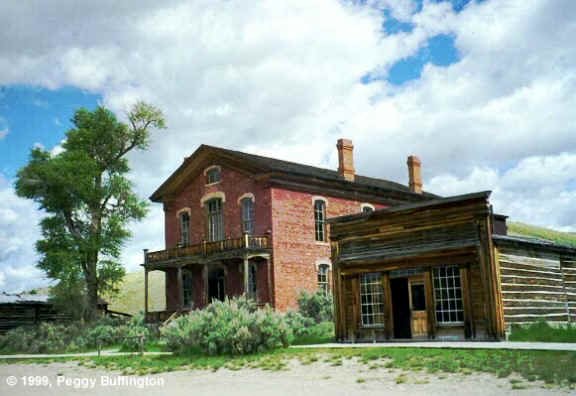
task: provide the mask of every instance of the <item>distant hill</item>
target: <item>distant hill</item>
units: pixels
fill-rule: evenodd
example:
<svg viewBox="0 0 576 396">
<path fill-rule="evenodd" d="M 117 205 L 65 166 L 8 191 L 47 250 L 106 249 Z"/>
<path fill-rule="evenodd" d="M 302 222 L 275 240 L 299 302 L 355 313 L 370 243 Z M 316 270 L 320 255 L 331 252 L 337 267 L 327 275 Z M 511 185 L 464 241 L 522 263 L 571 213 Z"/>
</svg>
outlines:
<svg viewBox="0 0 576 396">
<path fill-rule="evenodd" d="M 568 232 L 562 232 L 542 227 L 535 226 L 517 222 L 508 222 L 508 235 L 515 235 L 533 237 L 549 240 L 559 244 L 570 246 L 576 248 L 576 233 Z"/>
<path fill-rule="evenodd" d="M 132 314 L 136 314 L 140 311 L 144 311 L 144 270 L 127 273 L 120 287 L 120 292 L 116 295 L 112 297 L 104 297 L 109 303 L 110 310 Z M 165 280 L 164 273 L 160 271 L 153 271 L 149 273 L 149 311 L 160 311 L 165 309 Z"/>
</svg>

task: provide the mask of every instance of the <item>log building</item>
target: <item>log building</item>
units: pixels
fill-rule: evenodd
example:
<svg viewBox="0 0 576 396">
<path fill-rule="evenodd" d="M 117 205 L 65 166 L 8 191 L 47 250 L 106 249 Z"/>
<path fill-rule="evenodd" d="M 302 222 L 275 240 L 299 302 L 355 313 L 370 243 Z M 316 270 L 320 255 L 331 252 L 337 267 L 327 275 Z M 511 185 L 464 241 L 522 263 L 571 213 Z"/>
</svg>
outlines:
<svg viewBox="0 0 576 396">
<path fill-rule="evenodd" d="M 338 341 L 346 342 L 409 339 L 473 340 L 502 339 L 511 323 L 525 323 L 541 320 L 564 323 L 576 320 L 576 249 L 537 239 L 509 236 L 506 232 L 506 217 L 493 214 L 489 199 L 490 191 L 401 205 L 371 212 L 344 216 L 329 220 L 332 255 L 336 334 Z"/>
</svg>

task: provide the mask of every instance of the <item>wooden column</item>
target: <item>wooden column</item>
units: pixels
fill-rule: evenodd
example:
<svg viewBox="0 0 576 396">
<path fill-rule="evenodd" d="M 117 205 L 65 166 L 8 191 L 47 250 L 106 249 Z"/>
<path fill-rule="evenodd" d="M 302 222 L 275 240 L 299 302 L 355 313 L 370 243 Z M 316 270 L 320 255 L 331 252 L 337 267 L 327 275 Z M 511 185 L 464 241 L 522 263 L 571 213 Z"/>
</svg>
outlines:
<svg viewBox="0 0 576 396">
<path fill-rule="evenodd" d="M 382 285 L 384 294 L 385 326 L 385 330 L 386 338 L 389 339 L 393 338 L 394 331 L 393 322 L 393 314 L 392 297 L 390 285 L 389 273 L 385 272 L 382 276 Z"/>
<path fill-rule="evenodd" d="M 203 293 L 202 302 L 204 306 L 208 305 L 210 303 L 209 298 L 208 291 L 209 293 L 208 276 L 208 264 L 204 264 L 202 270 L 202 283 Z"/>
<path fill-rule="evenodd" d="M 243 260 L 243 275 L 244 293 L 247 297 L 248 294 L 249 280 L 249 259 L 245 256 Z"/>
<path fill-rule="evenodd" d="M 460 270 L 461 286 L 461 290 L 463 302 L 464 319 L 465 329 L 465 334 L 466 338 L 475 338 L 475 328 L 473 315 L 472 302 L 470 283 L 469 267 L 461 267 Z"/>
<path fill-rule="evenodd" d="M 182 310 L 183 308 L 183 284 L 182 267 L 178 265 L 177 272 L 177 280 L 178 300 L 178 310 Z"/>
<path fill-rule="evenodd" d="M 147 316 L 149 309 L 149 305 L 148 301 L 149 299 L 148 295 L 149 291 L 149 271 L 146 267 L 145 270 L 145 291 L 144 296 L 145 302 L 144 300 L 144 305 L 145 311 L 144 309 L 145 314 L 145 318 Z"/>
<path fill-rule="evenodd" d="M 436 335 L 436 320 L 435 305 L 433 283 L 432 269 L 429 267 L 426 271 L 424 279 L 425 281 L 425 288 L 426 308 L 427 312 L 428 332 L 428 336 L 430 339 L 434 339 Z"/>
<path fill-rule="evenodd" d="M 269 257 L 266 262 L 267 272 L 267 279 L 268 297 L 268 301 L 273 307 L 272 288 L 272 278 L 271 280 L 272 275 L 271 266 L 271 260 Z"/>
</svg>

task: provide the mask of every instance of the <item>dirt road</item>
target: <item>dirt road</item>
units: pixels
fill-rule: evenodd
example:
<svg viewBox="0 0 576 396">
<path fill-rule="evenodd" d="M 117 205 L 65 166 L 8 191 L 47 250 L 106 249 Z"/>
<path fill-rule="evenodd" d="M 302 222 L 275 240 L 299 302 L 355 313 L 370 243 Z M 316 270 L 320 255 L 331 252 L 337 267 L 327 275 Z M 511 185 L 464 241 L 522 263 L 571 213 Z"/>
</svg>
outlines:
<svg viewBox="0 0 576 396">
<path fill-rule="evenodd" d="M 371 369 L 353 361 L 345 361 L 342 366 L 332 366 L 324 361 L 306 365 L 291 361 L 289 370 L 272 372 L 255 369 L 244 369 L 236 371 L 221 369 L 215 372 L 195 370 L 180 371 L 144 376 L 124 376 L 120 373 L 82 367 L 74 363 L 28 364 L 0 364 L 0 396 L 44 395 L 48 396 L 85 395 L 128 396 L 153 395 L 187 396 L 216 395 L 250 396 L 287 395 L 293 396 L 304 395 L 316 396 L 359 395 L 442 395 L 450 396 L 463 395 L 508 395 L 519 394 L 526 396 L 566 395 L 572 393 L 568 389 L 544 388 L 541 383 L 525 381 L 515 377 L 500 379 L 488 374 L 429 374 L 403 371 L 381 367 Z"/>
</svg>

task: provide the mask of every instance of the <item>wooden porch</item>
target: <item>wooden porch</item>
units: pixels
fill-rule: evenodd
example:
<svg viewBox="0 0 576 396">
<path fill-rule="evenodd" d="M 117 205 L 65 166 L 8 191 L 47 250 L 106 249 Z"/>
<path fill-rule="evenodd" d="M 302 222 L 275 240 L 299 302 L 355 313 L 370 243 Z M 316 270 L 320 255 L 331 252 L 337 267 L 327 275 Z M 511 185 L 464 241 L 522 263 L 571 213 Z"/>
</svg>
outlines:
<svg viewBox="0 0 576 396">
<path fill-rule="evenodd" d="M 237 295 L 247 294 L 259 303 L 269 303 L 272 299 L 271 243 L 268 236 L 256 236 L 246 234 L 239 238 L 230 238 L 213 242 L 204 241 L 199 244 L 180 247 L 151 252 L 144 250 L 145 288 L 145 311 L 147 322 L 163 322 L 181 313 L 206 306 L 213 298 L 220 299 Z M 149 271 L 164 271 L 166 278 L 166 306 L 164 311 L 149 312 Z M 258 286 L 257 292 L 251 292 L 249 273 L 254 278 L 252 287 Z"/>
</svg>

